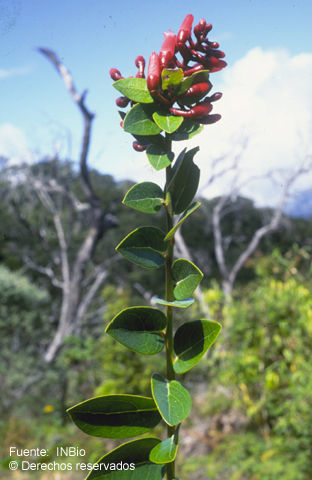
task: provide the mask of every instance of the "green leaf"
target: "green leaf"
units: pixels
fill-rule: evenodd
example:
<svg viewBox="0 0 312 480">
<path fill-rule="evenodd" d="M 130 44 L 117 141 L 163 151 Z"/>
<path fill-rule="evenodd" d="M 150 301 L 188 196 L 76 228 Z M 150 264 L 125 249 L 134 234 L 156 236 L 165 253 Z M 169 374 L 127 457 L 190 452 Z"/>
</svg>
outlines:
<svg viewBox="0 0 312 480">
<path fill-rule="evenodd" d="M 116 248 L 117 251 L 129 260 L 138 265 L 147 268 L 158 268 L 165 264 L 165 260 L 163 254 L 166 250 L 166 244 L 164 241 L 165 234 L 159 229 L 155 227 L 139 227 L 125 237 Z"/>
<path fill-rule="evenodd" d="M 171 272 L 173 278 L 176 283 L 174 290 L 174 295 L 177 300 L 181 300 L 192 295 L 195 290 L 199 284 L 203 277 L 203 273 L 201 271 L 198 267 L 188 260 L 184 259 L 178 259 L 173 263 Z"/>
<path fill-rule="evenodd" d="M 171 135 L 171 139 L 175 141 L 182 141 L 190 139 L 194 136 L 201 132 L 203 130 L 203 126 L 196 122 L 190 119 L 185 118 L 183 124 Z"/>
<path fill-rule="evenodd" d="M 200 202 L 194 202 L 182 215 L 179 219 L 175 226 L 169 231 L 165 238 L 165 241 L 167 241 L 172 238 L 177 230 L 188 217 L 200 206 Z"/>
<path fill-rule="evenodd" d="M 183 71 L 180 67 L 179 69 L 164 69 L 162 72 L 162 88 L 163 90 L 167 90 L 169 86 L 177 87 L 182 82 L 184 74 L 183 75 Z"/>
<path fill-rule="evenodd" d="M 194 302 L 194 298 L 185 298 L 181 300 L 169 301 L 167 301 L 163 299 L 157 297 L 153 297 L 152 299 L 155 303 L 167 306 L 170 306 L 180 308 L 187 308 L 193 304 Z"/>
<path fill-rule="evenodd" d="M 131 307 L 123 310 L 115 316 L 106 328 L 106 332 L 116 340 L 133 351 L 147 355 L 152 355 L 160 352 L 164 346 L 164 339 L 158 332 L 162 331 L 166 328 L 167 322 L 166 316 L 159 310 L 149 307 Z"/>
<path fill-rule="evenodd" d="M 134 209 L 147 213 L 157 213 L 161 207 L 164 200 L 164 194 L 161 188 L 157 184 L 150 182 L 143 182 L 133 186 L 127 193 L 124 198 L 123 201 L 124 204 Z"/>
<path fill-rule="evenodd" d="M 174 363 L 174 369 L 176 373 L 181 374 L 189 370 L 199 362 L 202 357 L 214 342 L 220 333 L 221 325 L 217 322 L 210 320 L 203 320 L 194 321 L 188 322 L 179 327 L 175 334 L 174 341 L 174 349 L 177 356 Z"/>
<path fill-rule="evenodd" d="M 157 373 L 153 373 L 151 382 L 152 390 L 152 394 L 158 409 L 163 419 L 168 425 L 173 426 L 181 422 L 189 415 L 191 408 L 191 398 L 189 393 L 185 387 L 182 384 L 175 380 L 170 381 L 163 377 Z"/>
<path fill-rule="evenodd" d="M 161 129 L 170 134 L 174 132 L 179 128 L 182 123 L 184 119 L 182 116 L 174 116 L 169 114 L 167 115 L 163 115 L 156 112 L 153 114 L 153 118 L 155 122 Z"/>
<path fill-rule="evenodd" d="M 203 70 L 194 73 L 190 76 L 185 78 L 185 79 L 180 85 L 178 90 L 178 94 L 181 95 L 182 94 L 193 85 L 199 83 L 204 83 L 208 82 L 209 76 L 209 70 Z"/>
<path fill-rule="evenodd" d="M 165 137 L 160 134 L 156 135 L 144 135 L 146 136 L 138 135 L 133 135 L 134 138 L 141 144 L 145 146 L 149 146 L 151 144 L 155 145 L 164 150 L 167 150 L 168 143 L 165 138 Z"/>
<path fill-rule="evenodd" d="M 157 145 L 149 145 L 147 149 L 147 155 L 148 159 L 151 164 L 156 170 L 160 170 L 170 165 L 174 157 L 174 156 L 173 152 L 167 152 L 164 148 Z"/>
<path fill-rule="evenodd" d="M 174 461 L 177 453 L 178 445 L 178 428 L 175 433 L 175 434 L 156 445 L 151 451 L 149 457 L 150 461 L 158 464 L 162 464 L 169 463 Z"/>
<path fill-rule="evenodd" d="M 86 480 L 160 480 L 164 477 L 166 467 L 149 461 L 150 452 L 160 443 L 160 439 L 150 437 L 135 440 L 122 444 L 98 460 L 94 468 L 87 477 Z"/>
<path fill-rule="evenodd" d="M 170 180 L 168 188 L 171 194 L 172 205 L 174 214 L 178 214 L 181 213 L 188 208 L 196 193 L 198 187 L 200 174 L 200 170 L 193 162 L 193 158 L 200 148 L 196 147 L 188 151 L 182 151 L 177 160 L 173 168 L 172 176 Z"/>
<path fill-rule="evenodd" d="M 136 102 L 141 103 L 153 103 L 153 98 L 150 93 L 147 87 L 147 83 L 146 79 L 140 78 L 125 78 L 117 81 L 112 85 L 126 97 Z"/>
<path fill-rule="evenodd" d="M 137 135 L 158 135 L 162 130 L 157 126 L 153 120 L 152 115 L 154 113 L 154 109 L 149 108 L 139 103 L 134 105 L 131 109 L 127 114 L 124 120 L 123 126 L 124 130 L 132 134 Z"/>
<path fill-rule="evenodd" d="M 156 426 L 161 420 L 153 399 L 147 397 L 131 395 L 109 395 L 92 398 L 76 405 L 67 410 L 74 423 L 84 432 L 90 435 L 105 438 L 124 438 L 131 437 L 143 434 Z"/>
</svg>

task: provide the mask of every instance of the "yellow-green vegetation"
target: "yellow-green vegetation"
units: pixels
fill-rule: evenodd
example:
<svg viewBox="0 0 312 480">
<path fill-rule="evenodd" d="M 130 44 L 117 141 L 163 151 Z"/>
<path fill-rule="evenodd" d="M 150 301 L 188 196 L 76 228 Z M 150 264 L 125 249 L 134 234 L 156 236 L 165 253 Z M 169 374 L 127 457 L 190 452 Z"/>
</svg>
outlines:
<svg viewBox="0 0 312 480">
<path fill-rule="evenodd" d="M 209 455 L 186 460 L 183 479 L 196 478 L 210 478 L 216 480 L 274 480 L 278 478 L 285 480 L 307 480 L 311 478 L 312 465 L 311 454 L 312 430 L 312 362 L 311 358 L 312 344 L 312 283 L 308 276 L 310 255 L 307 250 L 296 248 L 284 256 L 276 250 L 271 257 L 263 258 L 257 265 L 258 276 L 255 281 L 235 291 L 235 295 L 226 313 L 223 329 L 227 332 L 225 349 L 215 351 L 208 364 L 213 384 L 209 387 L 202 413 L 211 417 L 220 412 L 225 416 L 235 412 L 245 417 L 244 425 L 233 425 L 227 436 L 221 428 L 214 436 L 217 445 Z M 216 288 L 205 293 L 211 302 L 211 310 L 220 312 L 220 300 L 222 293 Z"/>
</svg>

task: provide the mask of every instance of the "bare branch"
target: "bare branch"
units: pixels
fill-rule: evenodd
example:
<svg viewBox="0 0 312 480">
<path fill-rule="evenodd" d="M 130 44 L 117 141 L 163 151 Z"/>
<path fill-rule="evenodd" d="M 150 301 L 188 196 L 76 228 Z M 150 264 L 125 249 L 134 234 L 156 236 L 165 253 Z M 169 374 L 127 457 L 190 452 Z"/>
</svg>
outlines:
<svg viewBox="0 0 312 480">
<path fill-rule="evenodd" d="M 155 303 L 153 298 L 153 294 L 145 289 L 141 283 L 137 282 L 136 281 L 133 285 L 133 286 L 137 291 L 145 300 L 148 303 L 152 306 L 155 306 Z"/>
<path fill-rule="evenodd" d="M 61 63 L 57 56 L 53 51 L 46 48 L 38 47 L 38 51 L 48 58 L 54 66 L 62 78 L 68 91 L 69 91 L 74 101 L 79 104 L 82 102 L 82 96 L 78 94 L 77 90 L 75 86 L 71 75 L 66 66 Z"/>
<path fill-rule="evenodd" d="M 283 211 L 283 207 L 285 203 L 291 187 L 299 176 L 309 171 L 311 167 L 310 158 L 306 158 L 297 169 L 289 176 L 284 185 L 279 202 L 275 208 L 271 220 L 265 225 L 256 230 L 246 248 L 237 259 L 231 269 L 227 266 L 225 258 L 225 252 L 226 248 L 221 229 L 221 224 L 222 212 L 224 212 L 226 204 L 233 194 L 238 192 L 242 185 L 248 182 L 248 179 L 239 185 L 232 185 L 230 192 L 219 199 L 213 210 L 213 229 L 215 244 L 215 252 L 216 258 L 223 280 L 224 289 L 226 294 L 230 295 L 238 273 L 250 256 L 254 253 L 263 237 L 277 228 L 281 219 Z M 267 173 L 265 176 L 258 176 L 251 179 L 269 177 Z"/>
<path fill-rule="evenodd" d="M 24 256 L 23 259 L 25 263 L 28 268 L 38 272 L 48 277 L 51 281 L 52 285 L 58 288 L 62 289 L 63 287 L 63 282 L 60 281 L 57 277 L 55 273 L 52 269 L 51 267 L 44 267 L 37 264 L 31 260 L 28 256 Z"/>
<path fill-rule="evenodd" d="M 84 130 L 82 140 L 82 144 L 80 156 L 80 168 L 83 187 L 89 203 L 95 206 L 99 206 L 99 201 L 93 189 L 90 179 L 89 172 L 87 166 L 87 159 L 89 150 L 92 122 L 95 116 L 85 105 L 85 99 L 87 92 L 86 90 L 79 95 L 73 81 L 72 76 L 69 71 L 53 51 L 46 48 L 38 48 L 38 51 L 44 55 L 53 65 L 63 80 L 66 87 L 75 103 L 78 107 L 83 117 L 84 123 Z"/>
<path fill-rule="evenodd" d="M 109 273 L 107 269 L 115 262 L 120 261 L 120 257 L 118 255 L 114 255 L 113 257 L 107 260 L 95 269 L 95 274 L 93 277 L 93 282 L 80 302 L 75 321 L 75 329 L 80 329 L 84 318 L 90 305 L 99 289 L 107 277 Z"/>
<path fill-rule="evenodd" d="M 77 212 L 82 212 L 86 211 L 90 209 L 90 205 L 87 203 L 80 202 L 80 201 L 73 193 L 73 192 L 65 188 L 61 185 L 57 183 L 55 179 L 50 179 L 46 188 L 47 192 L 56 193 L 60 193 L 69 199 L 74 208 Z"/>
</svg>

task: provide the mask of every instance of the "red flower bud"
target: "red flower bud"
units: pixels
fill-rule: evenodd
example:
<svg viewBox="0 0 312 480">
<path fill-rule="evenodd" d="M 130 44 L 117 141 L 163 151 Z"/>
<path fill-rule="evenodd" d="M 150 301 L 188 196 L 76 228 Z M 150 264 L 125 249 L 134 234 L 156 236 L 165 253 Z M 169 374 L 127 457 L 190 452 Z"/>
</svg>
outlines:
<svg viewBox="0 0 312 480">
<path fill-rule="evenodd" d="M 135 60 L 135 65 L 138 69 L 143 63 L 143 69 L 145 66 L 145 60 L 143 56 L 137 56 Z"/>
<path fill-rule="evenodd" d="M 215 57 L 219 58 L 223 58 L 225 57 L 225 53 L 223 51 L 219 50 L 213 50 L 212 52 Z"/>
<path fill-rule="evenodd" d="M 123 123 L 125 122 L 121 121 L 120 120 L 120 125 L 123 129 Z"/>
<path fill-rule="evenodd" d="M 124 108 L 129 104 L 130 100 L 129 98 L 122 96 L 120 97 L 118 97 L 115 102 L 118 107 L 123 108 Z"/>
<path fill-rule="evenodd" d="M 217 59 L 214 57 L 210 57 L 208 63 L 209 64 L 208 69 L 209 69 L 211 73 L 216 72 L 221 70 L 228 65 L 227 64 L 225 61 Z"/>
<path fill-rule="evenodd" d="M 173 34 L 171 30 L 168 30 L 170 31 L 164 33 L 165 37 L 165 39 L 160 50 L 159 56 L 161 68 L 162 69 L 166 68 L 170 63 L 174 56 L 175 52 L 176 43 L 177 35 Z"/>
<path fill-rule="evenodd" d="M 201 35 L 204 31 L 206 26 L 206 22 L 205 19 L 202 18 L 199 22 L 194 28 L 194 33 L 197 39 L 199 40 Z"/>
<path fill-rule="evenodd" d="M 191 68 L 185 71 L 184 72 L 184 76 L 189 76 L 196 72 L 200 71 L 204 69 L 204 66 L 198 63 Z"/>
<path fill-rule="evenodd" d="M 206 102 L 205 103 L 203 102 L 204 103 L 195 106 L 191 109 L 187 111 L 179 109 L 174 108 L 170 108 L 170 112 L 174 115 L 195 119 L 198 118 L 208 115 L 212 109 L 213 107 L 210 103 Z"/>
<path fill-rule="evenodd" d="M 109 74 L 114 81 L 116 81 L 120 79 L 125 78 L 121 75 L 120 71 L 115 68 L 111 68 L 109 72 Z"/>
<path fill-rule="evenodd" d="M 211 115 L 207 115 L 203 117 L 198 119 L 199 123 L 204 124 L 206 125 L 215 123 L 221 119 L 221 115 L 219 114 L 213 114 Z"/>
<path fill-rule="evenodd" d="M 221 92 L 217 92 L 212 95 L 213 96 L 208 97 L 209 101 L 210 102 L 214 102 L 219 100 L 220 98 L 221 100 L 222 94 Z"/>
<path fill-rule="evenodd" d="M 205 25 L 204 34 L 207 35 L 212 29 L 212 24 L 207 24 Z"/>
<path fill-rule="evenodd" d="M 143 56 L 138 56 L 135 60 L 135 64 L 138 69 L 139 69 L 137 73 L 136 77 L 141 78 L 145 78 L 144 74 L 145 64 L 145 60 Z"/>
<path fill-rule="evenodd" d="M 160 85 L 160 76 L 161 72 L 160 67 L 160 62 L 158 54 L 155 52 L 153 52 L 150 57 L 149 62 L 147 74 L 147 86 L 150 92 L 152 93 L 158 90 L 158 89 Z"/>
<path fill-rule="evenodd" d="M 192 14 L 188 14 L 184 19 L 180 27 L 177 37 L 177 44 L 178 48 L 182 47 L 186 42 L 188 39 L 190 35 L 194 18 Z"/>
<path fill-rule="evenodd" d="M 146 150 L 146 146 L 143 145 L 136 141 L 134 141 L 132 145 L 134 150 L 136 150 L 138 152 L 142 152 Z"/>
<path fill-rule="evenodd" d="M 209 92 L 213 85 L 209 82 L 206 83 L 198 83 L 194 85 L 193 85 L 189 88 L 180 96 L 178 98 L 179 103 L 181 103 L 187 105 L 191 105 L 192 103 L 196 103 Z"/>
</svg>

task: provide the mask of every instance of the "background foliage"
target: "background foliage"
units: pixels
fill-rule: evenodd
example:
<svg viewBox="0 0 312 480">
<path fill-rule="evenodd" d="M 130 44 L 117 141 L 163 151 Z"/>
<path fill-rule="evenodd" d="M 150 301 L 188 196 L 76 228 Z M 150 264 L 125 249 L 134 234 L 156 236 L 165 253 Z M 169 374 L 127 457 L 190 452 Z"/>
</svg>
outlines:
<svg viewBox="0 0 312 480">
<path fill-rule="evenodd" d="M 311 221 L 284 216 L 280 229 L 263 240 L 257 252 L 240 273 L 231 302 L 225 302 L 220 286 L 220 278 L 213 252 L 211 210 L 216 200 L 204 200 L 202 209 L 197 210 L 183 226 L 182 232 L 195 262 L 201 265 L 206 276 L 203 293 L 212 317 L 224 324 L 223 335 L 211 354 L 195 370 L 191 381 L 186 374 L 184 381 L 195 389 L 197 402 L 193 408 L 194 419 L 185 426 L 182 460 L 182 479 L 249 480 L 263 479 L 308 480 L 311 470 L 311 409 L 312 405 L 311 362 L 312 333 L 311 268 Z M 4 439 L 4 469 L 7 463 L 8 446 L 69 445 L 77 442 L 95 457 L 103 454 L 102 442 L 77 433 L 64 416 L 64 408 L 93 395 L 115 393 L 127 385 L 127 393 L 151 394 L 145 379 L 160 368 L 157 364 L 158 358 L 143 358 L 125 350 L 104 333 L 105 326 L 125 305 L 136 305 L 143 288 L 148 305 L 148 292 L 160 293 L 158 271 L 153 276 L 123 260 L 109 266 L 109 276 L 94 302 L 91 313 L 100 307 L 100 314 L 86 319 L 80 335 L 69 337 L 54 365 L 43 366 L 41 356 L 54 329 L 54 314 L 60 302 L 59 293 L 43 276 L 27 267 L 23 258 L 29 251 L 38 263 L 48 263 L 55 244 L 53 231 L 40 203 L 34 199 L 26 178 L 20 175 L 17 167 L 9 172 L 4 166 L 0 173 L 0 357 L 0 378 L 5 394 L 1 396 L 1 434 Z M 101 200 L 118 218 L 118 226 L 110 231 L 100 243 L 95 254 L 99 258 L 113 256 L 113 245 L 117 244 L 130 225 L 148 224 L 149 217 L 121 206 L 121 201 L 132 182 L 117 183 L 112 177 L 92 171 L 92 177 Z M 232 201 L 232 213 L 224 218 L 224 230 L 233 237 L 227 253 L 229 264 L 244 247 L 253 231 L 270 215 L 270 210 L 256 208 L 250 200 L 238 197 Z M 72 184 L 78 197 L 83 198 L 78 176 L 72 163 L 46 159 L 30 168 L 49 178 L 57 172 L 64 185 Z M 71 226 L 73 238 L 81 239 L 89 219 L 82 216 L 72 219 L 63 204 L 64 222 Z M 50 251 L 43 251 L 23 222 L 24 217 L 35 231 L 43 225 L 49 238 Z M 28 377 L 43 369 L 46 374 L 23 395 L 19 395 Z M 193 318 L 198 317 L 195 306 L 187 312 Z M 156 215 L 156 224 L 162 226 L 161 215 Z M 11 176 L 18 180 L 9 183 Z M 113 446 L 107 442 L 107 450 Z"/>
</svg>

